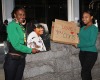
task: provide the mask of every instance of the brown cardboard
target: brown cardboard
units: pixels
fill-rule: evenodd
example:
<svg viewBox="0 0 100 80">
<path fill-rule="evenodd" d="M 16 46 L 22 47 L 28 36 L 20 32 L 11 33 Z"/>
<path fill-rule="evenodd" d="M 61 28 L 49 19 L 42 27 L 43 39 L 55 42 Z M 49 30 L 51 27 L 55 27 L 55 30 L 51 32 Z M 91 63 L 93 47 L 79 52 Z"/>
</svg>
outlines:
<svg viewBox="0 0 100 80">
<path fill-rule="evenodd" d="M 71 22 L 69 22 L 61 20 L 55 19 L 55 22 L 51 25 L 53 25 L 52 34 L 51 32 L 52 38 L 52 40 L 55 42 L 63 43 L 68 44 L 77 44 L 79 41 L 77 33 L 79 33 L 79 27 L 75 24 L 77 23 Z"/>
</svg>

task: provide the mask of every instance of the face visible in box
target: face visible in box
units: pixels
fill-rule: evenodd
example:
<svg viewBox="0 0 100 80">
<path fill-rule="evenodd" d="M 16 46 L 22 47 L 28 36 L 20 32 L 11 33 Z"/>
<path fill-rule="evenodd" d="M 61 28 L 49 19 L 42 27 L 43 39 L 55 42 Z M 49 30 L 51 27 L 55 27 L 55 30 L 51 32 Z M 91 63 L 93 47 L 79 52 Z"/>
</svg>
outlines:
<svg viewBox="0 0 100 80">
<path fill-rule="evenodd" d="M 29 27 L 29 23 L 28 23 L 27 30 L 29 30 L 28 28 L 32 28 L 31 29 L 29 29 L 33 31 L 28 32 L 27 39 L 27 46 L 31 48 L 35 48 L 41 51 L 49 51 L 50 49 L 50 38 L 47 25 L 43 23 L 34 24 L 30 26 Z"/>
</svg>

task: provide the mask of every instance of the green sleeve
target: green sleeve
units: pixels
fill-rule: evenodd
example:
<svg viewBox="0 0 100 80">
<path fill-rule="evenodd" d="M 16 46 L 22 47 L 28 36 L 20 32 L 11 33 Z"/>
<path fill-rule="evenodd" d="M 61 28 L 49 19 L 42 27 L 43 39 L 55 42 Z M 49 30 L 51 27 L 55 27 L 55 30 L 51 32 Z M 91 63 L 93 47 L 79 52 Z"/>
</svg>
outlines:
<svg viewBox="0 0 100 80">
<path fill-rule="evenodd" d="M 32 49 L 27 47 L 28 46 L 24 45 L 24 41 L 23 37 L 21 41 L 21 35 L 24 36 L 21 34 L 19 34 L 16 28 L 16 24 L 9 24 L 7 27 L 8 39 L 11 43 L 15 50 L 25 53 L 31 53 Z M 21 31 L 20 29 L 19 31 Z M 20 36 L 19 37 L 19 35 L 20 35 Z"/>
<path fill-rule="evenodd" d="M 89 40 L 91 41 L 85 42 L 80 42 L 78 45 L 78 47 L 90 47 L 96 44 L 97 37 L 98 33 L 98 28 L 94 27 L 91 29 L 90 35 L 90 39 Z"/>
</svg>

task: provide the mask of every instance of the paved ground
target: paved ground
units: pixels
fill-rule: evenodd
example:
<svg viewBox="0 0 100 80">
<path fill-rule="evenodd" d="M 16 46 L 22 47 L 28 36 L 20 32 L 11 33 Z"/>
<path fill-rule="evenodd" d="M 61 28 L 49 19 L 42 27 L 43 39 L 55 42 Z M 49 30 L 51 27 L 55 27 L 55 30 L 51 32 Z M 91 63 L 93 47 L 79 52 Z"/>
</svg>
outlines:
<svg viewBox="0 0 100 80">
<path fill-rule="evenodd" d="M 0 80 L 5 80 L 4 77 L 3 65 L 0 63 Z"/>
<path fill-rule="evenodd" d="M 1 44 L 0 42 L 0 80 L 5 80 L 4 77 L 3 65 L 4 59 L 4 54 L 5 56 L 4 52 L 4 48 Z"/>
</svg>

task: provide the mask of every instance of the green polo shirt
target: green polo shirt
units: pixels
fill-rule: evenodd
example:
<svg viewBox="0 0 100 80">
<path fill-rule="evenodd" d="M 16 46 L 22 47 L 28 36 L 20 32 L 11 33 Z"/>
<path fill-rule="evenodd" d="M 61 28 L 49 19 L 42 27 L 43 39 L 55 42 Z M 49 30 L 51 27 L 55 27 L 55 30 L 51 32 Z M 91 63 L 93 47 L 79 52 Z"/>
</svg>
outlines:
<svg viewBox="0 0 100 80">
<path fill-rule="evenodd" d="M 96 43 L 97 38 L 98 34 L 98 28 L 94 25 L 89 26 L 87 29 L 83 29 L 86 27 L 84 26 L 80 29 L 79 36 L 79 41 L 80 39 L 78 46 L 79 47 L 81 51 L 86 51 L 97 52 Z"/>
<path fill-rule="evenodd" d="M 8 36 L 7 39 L 10 43 L 11 41 L 11 43 L 15 50 L 25 53 L 31 53 L 32 51 L 32 49 L 27 47 L 28 46 L 24 45 L 24 32 L 21 27 L 22 26 L 18 24 L 20 23 L 16 23 L 14 20 L 8 24 L 7 29 Z"/>
</svg>

